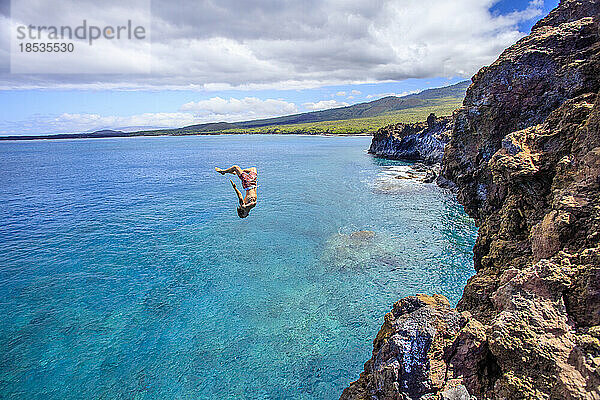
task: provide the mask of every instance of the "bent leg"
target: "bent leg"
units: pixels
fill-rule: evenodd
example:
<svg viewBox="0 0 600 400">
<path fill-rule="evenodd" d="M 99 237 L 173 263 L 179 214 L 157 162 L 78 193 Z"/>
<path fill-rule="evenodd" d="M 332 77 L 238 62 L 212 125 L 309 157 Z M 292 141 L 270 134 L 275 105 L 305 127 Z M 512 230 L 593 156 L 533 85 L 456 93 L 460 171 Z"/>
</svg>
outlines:
<svg viewBox="0 0 600 400">
<path fill-rule="evenodd" d="M 234 165 L 229 168 L 225 169 L 221 169 L 217 167 L 215 167 L 215 170 L 223 175 L 227 173 L 229 173 L 237 175 L 239 177 L 243 171 L 242 170 L 239 166 L 235 165 Z"/>
</svg>

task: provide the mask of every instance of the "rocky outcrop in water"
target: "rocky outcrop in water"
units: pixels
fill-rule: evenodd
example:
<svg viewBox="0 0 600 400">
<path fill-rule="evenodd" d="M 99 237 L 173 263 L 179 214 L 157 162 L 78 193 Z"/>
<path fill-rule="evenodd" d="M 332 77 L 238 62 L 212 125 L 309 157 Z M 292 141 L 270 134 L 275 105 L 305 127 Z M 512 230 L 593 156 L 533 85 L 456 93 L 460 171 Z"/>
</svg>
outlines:
<svg viewBox="0 0 600 400">
<path fill-rule="evenodd" d="M 441 163 L 445 146 L 449 141 L 452 128 L 452 117 L 446 117 L 437 118 L 434 114 L 430 114 L 426 122 L 411 124 L 403 124 L 401 123 L 380 128 L 374 135 L 368 152 L 383 157 L 411 161 L 419 161 L 429 164 Z"/>
<path fill-rule="evenodd" d="M 452 309 L 447 299 L 440 295 L 429 296 L 421 294 L 399 300 L 385 317 L 385 321 L 374 342 L 373 356 L 365 365 L 364 371 L 356 382 L 344 390 L 341 399 L 405 399 L 422 398 L 430 393 L 442 392 L 448 395 L 461 390 L 460 382 L 449 382 L 446 378 L 448 366 L 445 360 L 448 356 L 443 353 L 452 344 L 451 340 L 465 324 L 465 320 L 456 310 Z"/>
<path fill-rule="evenodd" d="M 447 309 L 448 316 L 460 311 L 461 326 L 458 332 L 438 324 L 448 337 L 441 352 L 427 352 L 424 377 L 433 374 L 432 366 L 442 362 L 447 366 L 446 383 L 458 382 L 479 399 L 600 399 L 600 0 L 563 0 L 557 8 L 533 27 L 532 33 L 507 50 L 491 66 L 483 68 L 474 76 L 462 107 L 455 112 L 452 136 L 444 154 L 443 176 L 456 184 L 459 200 L 480 227 L 474 254 L 476 273 L 468 282 L 456 311 Z M 360 379 L 344 392 L 346 399 L 408 399 L 443 398 L 443 384 L 432 386 L 433 391 L 424 395 L 401 388 L 401 374 L 384 381 L 384 388 L 368 362 Z M 397 371 L 402 371 L 408 351 L 399 347 Z"/>
</svg>

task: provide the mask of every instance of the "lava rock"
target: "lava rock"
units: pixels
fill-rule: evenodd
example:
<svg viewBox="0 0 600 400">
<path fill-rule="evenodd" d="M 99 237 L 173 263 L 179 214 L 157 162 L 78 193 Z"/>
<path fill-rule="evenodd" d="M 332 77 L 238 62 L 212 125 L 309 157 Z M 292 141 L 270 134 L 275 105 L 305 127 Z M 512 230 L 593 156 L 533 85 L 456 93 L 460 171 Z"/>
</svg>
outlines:
<svg viewBox="0 0 600 400">
<path fill-rule="evenodd" d="M 447 365 L 443 359 L 443 352 L 465 323 L 464 317 L 451 307 L 447 299 L 440 295 L 428 296 L 424 294 L 405 298 L 397 302 L 391 311 L 385 317 L 385 321 L 374 341 L 372 358 L 366 363 L 360 378 L 343 391 L 341 399 L 345 400 L 366 399 L 418 399 L 429 394 L 438 392 L 446 386 L 446 375 Z"/>
<path fill-rule="evenodd" d="M 469 279 L 456 311 L 447 305 L 425 306 L 413 298 L 396 303 L 375 341 L 373 354 L 360 378 L 344 391 L 342 399 L 438 399 L 461 392 L 460 384 L 466 388 L 468 395 L 483 399 L 600 399 L 600 0 L 561 0 L 559 6 L 533 27 L 531 33 L 503 52 L 494 64 L 483 68 L 473 77 L 462 107 L 453 113 L 451 138 L 444 152 L 441 182 L 456 188 L 458 199 L 480 227 L 474 253 L 475 275 Z M 377 152 L 395 154 L 388 146 L 420 131 L 402 126 L 397 134 L 382 132 L 373 148 Z M 432 119 L 417 128 L 425 131 L 436 124 Z M 406 139 L 399 154 L 407 153 Z M 436 371 L 439 366 L 444 372 L 444 379 Z"/>
<path fill-rule="evenodd" d="M 411 124 L 401 124 L 390 125 L 379 129 L 374 135 L 369 149 L 369 153 L 381 157 L 411 161 L 419 161 L 431 165 L 437 163 L 441 163 L 445 146 L 449 141 L 452 128 L 452 118 L 448 116 L 438 118 L 432 113 L 428 118 L 426 122 Z"/>
</svg>

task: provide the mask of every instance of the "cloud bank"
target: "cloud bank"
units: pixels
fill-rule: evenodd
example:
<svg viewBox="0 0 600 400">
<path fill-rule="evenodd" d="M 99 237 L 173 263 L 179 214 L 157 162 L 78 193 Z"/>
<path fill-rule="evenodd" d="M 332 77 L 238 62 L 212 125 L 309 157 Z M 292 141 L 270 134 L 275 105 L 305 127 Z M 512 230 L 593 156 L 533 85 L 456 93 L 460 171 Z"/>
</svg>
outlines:
<svg viewBox="0 0 600 400">
<path fill-rule="evenodd" d="M 305 108 L 311 111 L 315 111 L 333 108 L 341 107 L 350 105 L 349 103 L 337 101 L 338 100 L 324 100 L 316 102 L 309 102 L 302 104 Z"/>
<path fill-rule="evenodd" d="M 181 89 L 202 90 L 287 88 L 294 89 L 339 84 L 374 82 L 443 76 L 470 76 L 482 66 L 491 62 L 503 49 L 524 35 L 516 28 L 520 22 L 539 16 L 543 5 L 540 0 L 531 1 L 525 10 L 503 15 L 494 15 L 490 10 L 496 0 L 430 0 L 426 2 L 418 0 L 326 0 L 282 1 L 235 0 L 205 1 L 189 0 L 175 3 L 165 0 L 152 0 L 152 73 L 135 75 L 52 74 L 31 76 L 8 73 L 8 40 L 0 39 L 0 58 L 4 67 L 0 75 L 0 88 L 63 88 L 136 90 L 141 89 Z M 74 23 L 99 14 L 107 21 L 111 20 L 106 3 L 89 0 L 65 0 L 60 3 L 69 9 L 68 19 Z M 46 15 L 53 15 L 53 2 L 38 0 L 31 12 Z M 5 15 L 0 16 L 0 26 L 5 32 L 10 19 Z M 108 62 L 119 62 L 118 54 L 105 54 Z"/>
<path fill-rule="evenodd" d="M 224 121 L 231 122 L 252 119 L 265 118 L 271 116 L 278 116 L 297 113 L 298 109 L 294 103 L 289 102 L 279 99 L 268 99 L 264 100 L 254 97 L 246 97 L 242 99 L 231 98 L 227 100 L 220 97 L 213 97 L 213 98 L 196 102 L 190 102 L 181 106 L 180 111 L 193 111 L 196 118 L 207 119 L 214 121 Z"/>
</svg>

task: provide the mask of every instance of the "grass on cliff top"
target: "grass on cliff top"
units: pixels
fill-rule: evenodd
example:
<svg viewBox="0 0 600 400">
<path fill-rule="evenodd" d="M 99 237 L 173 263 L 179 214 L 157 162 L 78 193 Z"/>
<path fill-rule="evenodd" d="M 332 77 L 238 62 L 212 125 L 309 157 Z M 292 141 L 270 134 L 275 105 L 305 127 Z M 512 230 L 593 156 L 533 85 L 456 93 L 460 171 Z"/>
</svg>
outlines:
<svg viewBox="0 0 600 400">
<path fill-rule="evenodd" d="M 231 129 L 220 131 L 220 133 L 253 133 L 257 134 L 261 133 L 278 134 L 370 134 L 387 125 L 399 123 L 413 123 L 427 120 L 426 119 L 431 112 L 438 116 L 449 115 L 462 104 L 462 98 L 449 98 L 432 100 L 426 105 L 407 109 L 389 112 L 375 117 L 359 118 L 344 120 L 329 121 L 283 125 L 277 125 L 265 127 L 237 129 Z"/>
</svg>

